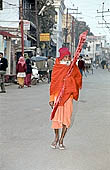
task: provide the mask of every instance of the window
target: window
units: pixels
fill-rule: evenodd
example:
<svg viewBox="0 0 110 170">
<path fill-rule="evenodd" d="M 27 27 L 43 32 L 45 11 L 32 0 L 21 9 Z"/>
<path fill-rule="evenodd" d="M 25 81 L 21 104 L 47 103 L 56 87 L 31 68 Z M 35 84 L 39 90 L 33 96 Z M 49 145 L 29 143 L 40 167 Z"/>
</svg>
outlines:
<svg viewBox="0 0 110 170">
<path fill-rule="evenodd" d="M 100 51 L 100 44 L 96 44 L 96 51 Z"/>
<path fill-rule="evenodd" d="M 92 47 L 88 46 L 88 50 L 90 53 L 90 48 Z"/>
</svg>

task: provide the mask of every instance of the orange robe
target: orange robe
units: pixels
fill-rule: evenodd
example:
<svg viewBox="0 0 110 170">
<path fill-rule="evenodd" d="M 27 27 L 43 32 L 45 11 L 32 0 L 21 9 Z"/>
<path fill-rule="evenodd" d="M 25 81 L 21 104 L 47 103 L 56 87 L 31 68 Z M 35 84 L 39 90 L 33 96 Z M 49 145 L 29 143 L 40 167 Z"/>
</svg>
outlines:
<svg viewBox="0 0 110 170">
<path fill-rule="evenodd" d="M 75 65 L 73 70 L 70 76 L 66 79 L 65 83 L 65 87 L 63 96 L 60 102 L 54 117 L 52 121 L 52 128 L 57 129 L 62 128 L 63 123 L 65 125 L 66 125 L 67 129 L 70 125 L 70 121 L 72 113 L 72 106 L 73 108 L 72 101 L 73 99 L 77 100 L 79 95 L 79 90 L 82 86 L 82 77 L 79 70 L 77 66 Z M 56 98 L 58 95 L 63 85 L 64 81 L 64 79 L 70 67 L 64 64 L 60 64 L 58 60 L 59 59 L 56 59 L 56 63 L 53 68 L 51 81 L 50 90 L 50 101 L 54 101 L 55 103 Z"/>
</svg>

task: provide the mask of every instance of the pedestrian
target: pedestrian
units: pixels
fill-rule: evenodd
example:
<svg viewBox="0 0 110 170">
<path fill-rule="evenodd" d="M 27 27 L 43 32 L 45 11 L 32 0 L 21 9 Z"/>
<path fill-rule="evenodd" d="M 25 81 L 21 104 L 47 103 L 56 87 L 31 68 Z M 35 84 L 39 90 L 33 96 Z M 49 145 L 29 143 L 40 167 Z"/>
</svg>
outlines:
<svg viewBox="0 0 110 170">
<path fill-rule="evenodd" d="M 91 71 L 93 75 L 94 70 L 94 67 L 92 62 L 90 68 L 91 66 Z"/>
<path fill-rule="evenodd" d="M 26 65 L 24 57 L 21 56 L 19 59 L 16 67 L 17 79 L 19 85 L 18 88 L 23 88 L 24 86 L 24 79 L 26 76 Z"/>
<path fill-rule="evenodd" d="M 51 147 L 55 149 L 58 143 L 59 149 L 65 149 L 65 147 L 63 143 L 64 138 L 68 128 L 69 128 L 71 123 L 71 119 L 73 108 L 73 99 L 78 100 L 79 90 L 81 88 L 82 84 L 82 77 L 80 72 L 78 68 L 75 63 L 74 68 L 70 76 L 66 79 L 65 84 L 64 93 L 56 111 L 55 114 L 54 118 L 52 120 L 52 129 L 54 129 L 55 137 L 54 141 L 52 142 Z M 68 49 L 69 48 L 64 47 L 59 49 L 60 57 L 57 58 L 52 72 L 52 77 L 50 87 L 50 98 L 49 103 L 52 108 L 53 108 L 58 95 L 62 87 L 63 83 L 64 80 L 67 73 L 70 68 L 71 64 L 71 55 Z M 61 135 L 59 137 L 59 129 L 62 129 Z"/>
<path fill-rule="evenodd" d="M 26 76 L 24 80 L 24 84 L 28 87 L 31 87 L 31 79 L 32 71 L 31 62 L 29 58 L 27 58 L 26 61 Z"/>
<path fill-rule="evenodd" d="M 0 83 L 1 89 L 0 93 L 6 93 L 4 82 L 5 81 L 5 77 L 4 77 L 6 73 L 6 70 L 8 66 L 8 62 L 6 58 L 3 57 L 3 53 L 1 51 L 0 54 Z"/>
<path fill-rule="evenodd" d="M 51 56 L 48 56 L 47 65 L 47 67 L 49 71 L 49 82 L 51 82 L 51 76 L 54 63 L 54 61 Z"/>
<path fill-rule="evenodd" d="M 83 72 L 85 69 L 85 63 L 83 59 L 82 61 L 82 56 L 80 54 L 79 58 L 78 65 L 80 72 L 82 75 L 83 77 Z"/>
<path fill-rule="evenodd" d="M 106 60 L 103 60 L 101 61 L 102 69 L 104 69 L 106 68 Z"/>
</svg>

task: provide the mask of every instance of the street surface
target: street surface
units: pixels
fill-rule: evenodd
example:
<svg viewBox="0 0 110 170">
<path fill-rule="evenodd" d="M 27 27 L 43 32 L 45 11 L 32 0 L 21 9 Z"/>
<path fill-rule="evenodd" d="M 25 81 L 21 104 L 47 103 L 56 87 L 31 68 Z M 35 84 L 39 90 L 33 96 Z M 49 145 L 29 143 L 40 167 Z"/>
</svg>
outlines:
<svg viewBox="0 0 110 170">
<path fill-rule="evenodd" d="M 65 138 L 64 144 L 66 145 L 66 150 L 62 151 L 58 149 L 54 150 L 50 148 L 50 145 L 53 140 L 53 132 L 51 128 L 51 122 L 49 119 L 51 110 L 48 104 L 49 96 L 49 85 L 45 83 L 41 83 L 37 85 L 30 88 L 18 89 L 16 85 L 6 86 L 7 94 L 0 94 L 0 170 L 110 170 L 110 74 L 107 70 L 97 69 L 93 75 L 90 73 L 86 78 L 84 75 L 83 82 L 83 88 L 80 93 L 80 97 L 78 102 L 74 102 L 74 109 L 72 121 L 72 126 L 69 130 Z"/>
</svg>

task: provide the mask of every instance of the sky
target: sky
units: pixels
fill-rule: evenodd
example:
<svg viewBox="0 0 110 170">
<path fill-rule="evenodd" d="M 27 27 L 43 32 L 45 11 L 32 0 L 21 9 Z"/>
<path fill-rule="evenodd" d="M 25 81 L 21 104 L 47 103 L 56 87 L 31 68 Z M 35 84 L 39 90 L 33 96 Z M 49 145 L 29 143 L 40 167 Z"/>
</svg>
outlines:
<svg viewBox="0 0 110 170">
<path fill-rule="evenodd" d="M 106 35 L 107 39 L 107 40 L 110 44 L 110 29 L 106 28 L 105 29 L 105 24 L 97 24 L 99 23 L 97 22 L 102 23 L 102 14 L 100 13 L 97 13 L 97 9 L 100 12 L 102 11 L 102 4 L 104 1 L 104 11 L 108 11 L 106 10 L 110 9 L 110 0 L 64 0 L 65 5 L 67 8 L 71 8 L 76 9 L 78 6 L 78 10 L 79 14 L 80 12 L 83 14 L 77 15 L 76 14 L 73 16 L 77 17 L 78 20 L 85 21 L 88 26 L 90 27 L 92 33 L 93 31 L 94 35 Z M 104 13 L 104 18 L 107 23 L 110 23 L 110 12 L 106 12 L 108 13 Z M 69 12 L 71 12 L 70 9 Z M 110 25 L 110 24 L 108 25 L 109 27 Z M 74 7 L 73 5 L 74 3 Z"/>
</svg>

